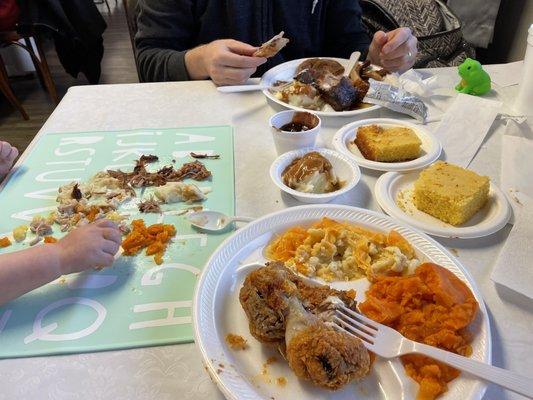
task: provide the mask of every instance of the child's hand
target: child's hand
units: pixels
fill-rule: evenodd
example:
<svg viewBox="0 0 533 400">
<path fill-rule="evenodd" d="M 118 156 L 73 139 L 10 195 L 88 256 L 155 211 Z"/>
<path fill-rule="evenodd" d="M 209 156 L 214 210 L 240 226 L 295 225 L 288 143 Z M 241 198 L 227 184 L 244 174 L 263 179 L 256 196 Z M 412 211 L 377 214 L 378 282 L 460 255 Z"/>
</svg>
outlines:
<svg viewBox="0 0 533 400">
<path fill-rule="evenodd" d="M 59 252 L 59 261 L 60 275 L 68 274 L 83 271 L 92 268 L 100 268 L 112 265 L 114 261 L 114 256 L 117 252 L 121 243 L 121 234 L 116 224 L 108 220 L 102 219 L 90 224 L 75 229 L 55 244 Z"/>
<path fill-rule="evenodd" d="M 13 147 L 8 143 L 0 140 L 0 178 L 2 178 L 8 173 L 12 166 L 14 161 L 19 154 L 17 148 Z"/>
</svg>

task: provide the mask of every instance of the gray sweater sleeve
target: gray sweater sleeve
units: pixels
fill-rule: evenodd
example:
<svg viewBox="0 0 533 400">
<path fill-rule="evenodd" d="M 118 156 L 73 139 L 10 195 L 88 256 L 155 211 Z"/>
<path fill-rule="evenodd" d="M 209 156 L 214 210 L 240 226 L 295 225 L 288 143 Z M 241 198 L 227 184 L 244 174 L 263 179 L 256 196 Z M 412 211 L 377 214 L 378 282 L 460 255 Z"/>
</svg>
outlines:
<svg viewBox="0 0 533 400">
<path fill-rule="evenodd" d="M 167 81 L 181 81 L 190 79 L 186 68 L 184 59 L 186 51 L 192 47 L 193 34 L 195 30 L 193 14 L 193 0 L 139 0 L 139 6 L 137 22 L 138 30 L 135 39 L 138 65 L 142 80 L 146 82 Z"/>
</svg>

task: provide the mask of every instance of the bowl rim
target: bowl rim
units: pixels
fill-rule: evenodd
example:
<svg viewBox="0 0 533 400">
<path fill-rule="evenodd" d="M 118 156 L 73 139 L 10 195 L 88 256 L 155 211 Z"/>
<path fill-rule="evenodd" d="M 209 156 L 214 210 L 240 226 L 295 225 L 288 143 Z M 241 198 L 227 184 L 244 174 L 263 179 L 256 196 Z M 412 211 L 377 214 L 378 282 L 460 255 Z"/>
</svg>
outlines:
<svg viewBox="0 0 533 400">
<path fill-rule="evenodd" d="M 271 165 L 270 170 L 270 176 L 275 185 L 281 190 L 297 198 L 300 197 L 311 199 L 332 199 L 346 193 L 354 188 L 359 182 L 361 178 L 361 172 L 359 166 L 352 160 L 345 155 L 337 151 L 321 147 L 307 147 L 300 149 L 294 150 L 284 153 L 276 158 Z M 352 175 L 352 179 L 339 189 L 335 191 L 326 193 L 308 193 L 295 190 L 285 185 L 281 179 L 281 173 L 277 172 L 277 167 L 279 164 L 287 159 L 293 159 L 304 155 L 312 151 L 316 151 L 323 155 L 327 158 L 327 156 L 334 157 L 347 165 L 351 171 Z"/>
</svg>

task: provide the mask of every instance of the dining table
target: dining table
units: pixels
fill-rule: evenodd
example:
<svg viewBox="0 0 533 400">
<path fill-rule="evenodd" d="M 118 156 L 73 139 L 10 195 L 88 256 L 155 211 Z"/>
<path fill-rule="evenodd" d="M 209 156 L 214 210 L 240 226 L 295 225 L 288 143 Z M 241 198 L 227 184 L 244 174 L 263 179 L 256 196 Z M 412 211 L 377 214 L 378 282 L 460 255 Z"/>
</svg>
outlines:
<svg viewBox="0 0 533 400">
<path fill-rule="evenodd" d="M 37 144 L 41 136 L 56 132 L 110 131 L 146 128 L 167 128 L 216 125 L 230 125 L 234 130 L 236 215 L 255 217 L 302 204 L 280 191 L 272 182 L 269 173 L 270 166 L 277 156 L 268 120 L 278 110 L 277 105 L 269 103 L 260 91 L 243 93 L 220 93 L 211 81 L 90 85 L 71 87 L 16 164 L 23 164 L 26 156 Z M 207 373 L 195 343 L 186 343 L 115 351 L 9 359 L 0 360 L 0 399 L 116 400 L 155 399 L 222 399 L 223 395 Z M 503 229 L 489 236 L 473 239 L 434 238 L 452 252 L 471 275 L 482 294 L 489 314 L 492 345 L 492 364 L 533 378 L 533 300 L 494 283 L 490 277 L 493 266 L 513 226 L 508 223 Z M 503 102 L 502 114 L 494 122 L 470 165 L 471 169 L 488 176 L 495 185 L 500 183 L 502 136 L 505 130 L 506 114 L 512 114 L 511 107 L 518 90 L 518 85 L 500 87 L 495 84 L 491 97 Z M 354 189 L 332 202 L 382 212 L 373 195 L 374 186 L 381 172 L 362 169 L 362 179 Z M 383 117 L 414 120 L 410 117 L 381 108 L 369 115 L 323 119 L 318 145 L 331 148 L 333 135 L 343 125 L 362 118 Z M 458 80 L 457 67 L 419 70 L 424 77 L 437 76 L 441 84 L 453 89 Z M 523 397 L 489 384 L 484 399 L 494 400 L 518 399 Z M 454 97 L 452 89 L 449 96 L 441 96 L 435 103 L 436 110 L 444 113 Z M 489 66 L 494 73 L 505 74 L 506 64 Z M 425 126 L 432 132 L 439 125 L 439 118 L 435 118 Z"/>
</svg>

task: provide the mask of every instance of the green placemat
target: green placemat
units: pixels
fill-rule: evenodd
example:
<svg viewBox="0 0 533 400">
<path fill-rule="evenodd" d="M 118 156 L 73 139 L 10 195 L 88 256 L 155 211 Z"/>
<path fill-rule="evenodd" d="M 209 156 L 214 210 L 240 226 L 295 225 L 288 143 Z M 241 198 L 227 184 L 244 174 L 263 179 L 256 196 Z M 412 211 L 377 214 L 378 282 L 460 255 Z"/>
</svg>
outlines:
<svg viewBox="0 0 533 400">
<path fill-rule="evenodd" d="M 147 225 L 161 220 L 176 225 L 177 235 L 165 254 L 164 263 L 158 267 L 150 256 L 120 257 L 112 267 L 64 277 L 0 307 L 0 358 L 98 351 L 192 341 L 191 310 L 194 287 L 203 266 L 214 250 L 231 232 L 223 234 L 206 234 L 193 230 L 183 216 L 173 215 L 142 214 Z M 56 208 L 55 198 L 58 186 L 76 180 L 84 180 L 101 170 L 112 169 L 132 170 L 134 161 L 142 154 L 157 154 L 160 158 L 159 164 L 149 164 L 150 171 L 175 160 L 175 167 L 190 161 L 189 152 L 221 154 L 219 160 L 202 160 L 213 174 L 212 181 L 197 182 L 198 186 L 212 189 L 203 205 L 207 209 L 217 210 L 233 216 L 235 207 L 234 183 L 233 134 L 230 126 L 154 129 L 109 132 L 55 133 L 42 136 L 23 164 L 11 177 L 0 193 L 0 237 L 20 224 L 26 223 L 36 214 L 45 215 Z M 179 210 L 190 206 L 183 202 L 165 206 L 165 210 Z M 29 245 L 15 244 L 0 252 L 16 251 Z M 136 210 L 137 206 L 133 203 L 124 205 L 121 209 Z M 60 237 L 59 228 L 54 225 L 54 237 Z"/>
</svg>

